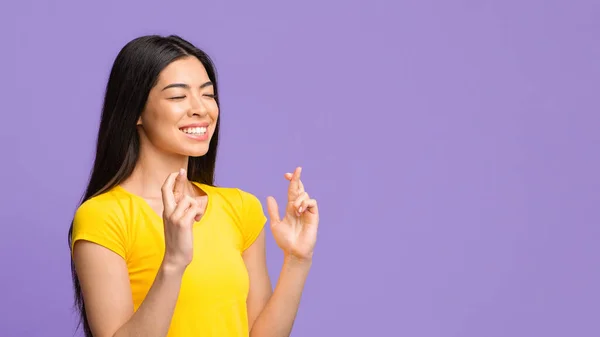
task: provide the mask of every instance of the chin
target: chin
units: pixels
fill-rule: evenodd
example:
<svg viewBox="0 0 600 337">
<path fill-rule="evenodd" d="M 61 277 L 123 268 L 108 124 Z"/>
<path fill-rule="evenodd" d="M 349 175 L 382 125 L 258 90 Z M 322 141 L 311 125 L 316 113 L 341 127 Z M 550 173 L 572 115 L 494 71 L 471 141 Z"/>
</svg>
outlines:
<svg viewBox="0 0 600 337">
<path fill-rule="evenodd" d="M 207 147 L 209 146 L 199 146 L 195 149 L 187 149 L 183 151 L 179 152 L 182 154 L 189 157 L 201 157 L 207 154 L 209 148 Z"/>
<path fill-rule="evenodd" d="M 206 152 L 205 152 L 201 154 L 189 154 L 188 157 L 193 158 L 198 158 L 203 156 L 206 155 Z"/>
</svg>

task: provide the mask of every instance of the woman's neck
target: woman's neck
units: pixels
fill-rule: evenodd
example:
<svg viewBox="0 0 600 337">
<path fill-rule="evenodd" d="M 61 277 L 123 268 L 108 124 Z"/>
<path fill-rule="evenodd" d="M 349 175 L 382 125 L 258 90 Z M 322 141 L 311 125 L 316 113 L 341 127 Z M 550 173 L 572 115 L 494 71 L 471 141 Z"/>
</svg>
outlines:
<svg viewBox="0 0 600 337">
<path fill-rule="evenodd" d="M 146 199 L 152 199 L 161 198 L 161 188 L 169 174 L 177 172 L 182 168 L 187 170 L 189 157 L 185 156 L 166 153 L 157 149 L 149 144 L 142 144 L 139 157 L 135 167 L 130 177 L 121 184 L 125 189 Z"/>
</svg>

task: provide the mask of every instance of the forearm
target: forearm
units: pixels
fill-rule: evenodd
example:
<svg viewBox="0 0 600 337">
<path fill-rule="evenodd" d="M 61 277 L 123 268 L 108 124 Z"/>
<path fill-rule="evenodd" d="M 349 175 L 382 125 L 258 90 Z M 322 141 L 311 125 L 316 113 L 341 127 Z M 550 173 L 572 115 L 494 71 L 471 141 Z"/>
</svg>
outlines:
<svg viewBox="0 0 600 337">
<path fill-rule="evenodd" d="M 180 290 L 183 272 L 180 268 L 171 267 L 163 264 L 157 274 L 153 284 L 144 300 L 138 309 L 124 325 L 112 337 L 165 337 L 168 332 Z"/>
<path fill-rule="evenodd" d="M 253 325 L 250 337 L 285 337 L 290 335 L 300 302 L 302 293 L 312 262 L 313 261 L 298 261 L 291 258 L 285 258 L 283 266 L 277 284 L 272 295 L 262 311 L 257 318 Z"/>
</svg>

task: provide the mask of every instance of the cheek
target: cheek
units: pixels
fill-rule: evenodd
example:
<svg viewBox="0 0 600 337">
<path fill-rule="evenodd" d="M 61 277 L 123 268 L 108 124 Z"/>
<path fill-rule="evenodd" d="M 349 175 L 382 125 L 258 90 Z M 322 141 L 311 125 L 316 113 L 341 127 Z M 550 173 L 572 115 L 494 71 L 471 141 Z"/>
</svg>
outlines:
<svg viewBox="0 0 600 337">
<path fill-rule="evenodd" d="M 212 120 L 216 122 L 219 116 L 219 108 L 215 101 L 214 103 L 213 101 L 213 105 L 211 108 L 209 112 L 209 114 Z"/>
<path fill-rule="evenodd" d="M 176 106 L 166 106 L 157 106 L 150 110 L 146 111 L 142 116 L 142 122 L 145 130 L 150 134 L 156 135 L 163 133 L 168 130 L 172 130 L 173 128 L 185 113 L 185 110 Z"/>
</svg>

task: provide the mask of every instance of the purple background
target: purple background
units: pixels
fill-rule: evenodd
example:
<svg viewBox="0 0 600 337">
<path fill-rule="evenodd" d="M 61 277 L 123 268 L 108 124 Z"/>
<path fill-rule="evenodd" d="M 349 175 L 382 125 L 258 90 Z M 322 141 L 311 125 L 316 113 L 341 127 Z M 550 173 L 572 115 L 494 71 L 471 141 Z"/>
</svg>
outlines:
<svg viewBox="0 0 600 337">
<path fill-rule="evenodd" d="M 321 201 L 322 221 L 314 267 L 307 284 L 293 336 L 424 336 L 513 337 L 600 336 L 600 226 L 600 132 L 600 4 L 596 1 L 315 1 L 134 1 L 94 2 L 4 1 L 0 8 L 2 39 L 0 97 L 1 182 L 0 207 L 0 336 L 72 336 L 74 323 L 66 234 L 72 214 L 86 183 L 92 159 L 102 97 L 110 66 L 120 47 L 141 33 L 180 34 L 213 55 L 221 79 L 223 128 L 217 183 L 246 189 L 263 199 L 271 193 L 283 201 L 286 185 L 282 174 L 302 164 L 308 191 Z M 269 271 L 276 280 L 282 257 L 269 232 Z"/>
</svg>

